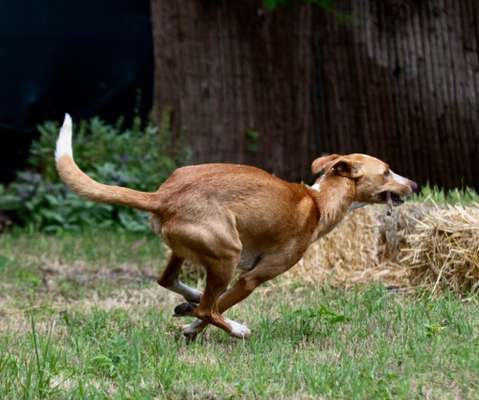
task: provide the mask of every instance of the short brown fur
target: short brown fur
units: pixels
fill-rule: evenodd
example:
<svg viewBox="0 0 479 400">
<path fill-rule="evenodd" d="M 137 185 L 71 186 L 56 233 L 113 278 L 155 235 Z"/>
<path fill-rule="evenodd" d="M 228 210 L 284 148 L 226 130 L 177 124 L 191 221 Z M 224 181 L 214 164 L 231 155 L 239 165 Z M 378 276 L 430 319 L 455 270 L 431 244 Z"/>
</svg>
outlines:
<svg viewBox="0 0 479 400">
<path fill-rule="evenodd" d="M 192 315 L 202 320 L 183 332 L 193 338 L 210 323 L 234 336 L 243 337 L 250 335 L 247 328 L 223 317 L 222 313 L 248 296 L 258 285 L 283 273 L 297 263 L 309 246 L 339 223 L 354 203 L 379 203 L 387 201 L 386 192 L 405 196 L 417 188 L 414 182 L 391 173 L 387 164 L 375 158 L 360 154 L 346 156 L 335 155 L 318 158 L 312 164 L 313 173 L 323 173 L 313 187 L 287 182 L 255 167 L 231 164 L 207 164 L 178 168 L 155 193 L 145 193 L 118 187 L 104 185 L 92 180 L 81 171 L 70 156 L 64 155 L 57 160 L 57 168 L 63 180 L 77 193 L 95 201 L 117 204 L 138 208 L 150 212 L 153 230 L 164 238 L 172 251 L 167 267 L 157 282 L 163 286 L 183 295 L 191 303 L 177 308 L 177 315 Z M 178 277 L 184 259 L 201 264 L 206 269 L 207 283 L 203 294 L 181 283 Z M 237 282 L 227 290 L 234 273 L 239 266 L 242 272 Z"/>
</svg>

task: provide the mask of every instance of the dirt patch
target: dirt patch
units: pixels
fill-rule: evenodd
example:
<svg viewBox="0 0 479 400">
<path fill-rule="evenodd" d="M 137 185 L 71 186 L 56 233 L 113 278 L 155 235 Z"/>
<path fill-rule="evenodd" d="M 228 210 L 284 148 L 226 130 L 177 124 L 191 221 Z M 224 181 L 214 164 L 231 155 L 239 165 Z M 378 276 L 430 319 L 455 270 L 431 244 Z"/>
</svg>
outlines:
<svg viewBox="0 0 479 400">
<path fill-rule="evenodd" d="M 49 315 L 55 314 L 67 311 L 82 311 L 87 312 L 93 309 L 112 310 L 121 309 L 130 311 L 133 319 L 141 313 L 141 311 L 153 307 L 160 309 L 171 309 L 172 314 L 174 306 L 184 300 L 181 297 L 171 292 L 159 287 L 149 287 L 140 289 L 124 288 L 116 289 L 109 297 L 101 297 L 94 293 L 90 296 L 79 300 L 70 301 L 60 296 L 56 296 L 49 299 L 42 298 L 42 300 L 31 304 L 27 307 L 23 305 L 19 306 L 16 299 L 9 297 L 4 297 L 0 298 L 0 332 L 4 331 L 25 332 L 31 330 L 31 320 L 29 314 L 38 310 L 47 310 Z M 46 332 L 51 324 L 51 322 L 42 322 L 42 316 L 37 324 L 37 332 Z M 55 333 L 58 334 L 58 328 Z"/>
<path fill-rule="evenodd" d="M 120 264 L 115 266 L 103 265 L 91 265 L 84 262 L 77 262 L 66 264 L 57 261 L 41 263 L 39 269 L 47 291 L 54 291 L 57 283 L 62 280 L 71 280 L 83 285 L 95 285 L 100 281 L 110 282 L 115 285 L 121 285 L 135 283 L 142 283 L 156 280 L 157 276 L 154 270 L 143 268 L 140 269 L 138 265 L 132 264 Z"/>
</svg>

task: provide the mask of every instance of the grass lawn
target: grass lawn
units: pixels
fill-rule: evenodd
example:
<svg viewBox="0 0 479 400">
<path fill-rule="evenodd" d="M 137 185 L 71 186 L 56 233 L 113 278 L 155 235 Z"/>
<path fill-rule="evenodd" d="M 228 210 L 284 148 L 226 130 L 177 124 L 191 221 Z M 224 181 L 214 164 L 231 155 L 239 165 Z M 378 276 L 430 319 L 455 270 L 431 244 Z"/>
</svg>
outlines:
<svg viewBox="0 0 479 400">
<path fill-rule="evenodd" d="M 152 279 L 161 268 L 164 250 L 156 237 L 102 232 L 86 232 L 59 236 L 19 233 L 0 234 L 0 399 L 41 398 L 215 399 L 260 398 L 288 399 L 331 398 L 403 399 L 420 398 L 479 398 L 479 302 L 475 297 L 466 300 L 450 295 L 432 298 L 424 293 L 403 293 L 374 285 L 345 290 L 327 287 L 268 285 L 227 314 L 252 328 L 253 336 L 245 341 L 233 339 L 211 326 L 201 340 L 187 345 L 179 333 L 179 327 L 190 320 L 171 318 L 173 307 L 182 300 L 156 285 Z"/>
</svg>

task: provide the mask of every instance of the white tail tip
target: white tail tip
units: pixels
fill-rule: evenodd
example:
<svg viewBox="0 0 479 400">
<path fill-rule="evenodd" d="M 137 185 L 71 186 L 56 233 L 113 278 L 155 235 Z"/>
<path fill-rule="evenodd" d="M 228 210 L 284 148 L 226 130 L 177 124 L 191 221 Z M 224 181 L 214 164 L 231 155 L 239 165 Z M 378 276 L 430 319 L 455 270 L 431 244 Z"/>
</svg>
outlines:
<svg viewBox="0 0 479 400">
<path fill-rule="evenodd" d="M 69 114 L 65 114 L 65 118 L 58 137 L 56 145 L 55 158 L 57 162 L 61 157 L 65 155 L 69 156 L 73 158 L 72 145 L 72 120 Z"/>
</svg>

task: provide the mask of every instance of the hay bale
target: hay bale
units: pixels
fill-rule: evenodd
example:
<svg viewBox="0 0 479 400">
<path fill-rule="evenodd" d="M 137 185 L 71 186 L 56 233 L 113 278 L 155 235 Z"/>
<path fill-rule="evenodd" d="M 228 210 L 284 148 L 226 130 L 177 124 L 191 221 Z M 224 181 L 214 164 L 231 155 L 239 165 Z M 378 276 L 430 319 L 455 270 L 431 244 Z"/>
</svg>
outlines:
<svg viewBox="0 0 479 400">
<path fill-rule="evenodd" d="M 409 266 L 409 274 L 412 285 L 425 287 L 431 289 L 433 293 L 440 289 L 446 288 L 457 293 L 477 292 L 479 287 L 479 209 L 477 205 L 468 207 L 460 206 L 434 207 L 421 220 L 417 220 L 414 231 L 407 236 L 407 245 L 401 249 L 401 262 Z"/>
<path fill-rule="evenodd" d="M 440 207 L 431 203 L 411 203 L 394 209 L 391 215 L 387 214 L 385 208 L 380 206 L 368 207 L 349 214 L 341 224 L 328 235 L 312 245 L 301 261 L 287 274 L 287 280 L 321 284 L 327 282 L 333 285 L 349 286 L 357 283 L 382 282 L 388 286 L 401 287 L 422 287 L 435 293 L 446 288 L 460 294 L 479 291 L 479 206 L 446 206 Z"/>
<path fill-rule="evenodd" d="M 368 273 L 367 266 L 373 266 L 378 264 L 379 229 L 374 214 L 367 207 L 350 214 L 331 232 L 310 247 L 299 263 L 288 272 L 286 276 L 289 280 L 313 283 L 321 283 L 327 280 L 333 284 L 346 284 L 363 280 Z"/>
<path fill-rule="evenodd" d="M 394 208 L 390 214 L 385 211 L 384 206 L 376 206 L 375 216 L 380 230 L 380 241 L 379 256 L 380 262 L 395 263 L 400 262 L 402 248 L 406 245 L 408 236 L 415 230 L 417 222 L 422 220 L 429 212 L 432 206 L 430 203 L 407 203 L 400 207 Z"/>
<path fill-rule="evenodd" d="M 406 245 L 408 236 L 414 231 L 416 225 L 429 211 L 430 205 L 419 203 L 411 203 L 393 209 L 390 214 L 385 206 L 369 206 L 350 213 L 345 218 L 332 232 L 311 246 L 301 261 L 286 274 L 286 284 L 290 281 L 296 281 L 321 284 L 327 282 L 333 285 L 349 286 L 357 283 L 382 282 L 387 286 L 402 287 L 407 287 L 411 285 L 408 265 L 400 263 L 402 248 Z"/>
</svg>

